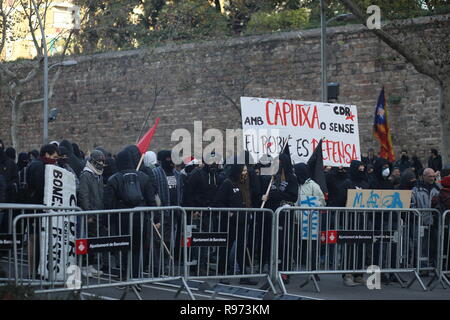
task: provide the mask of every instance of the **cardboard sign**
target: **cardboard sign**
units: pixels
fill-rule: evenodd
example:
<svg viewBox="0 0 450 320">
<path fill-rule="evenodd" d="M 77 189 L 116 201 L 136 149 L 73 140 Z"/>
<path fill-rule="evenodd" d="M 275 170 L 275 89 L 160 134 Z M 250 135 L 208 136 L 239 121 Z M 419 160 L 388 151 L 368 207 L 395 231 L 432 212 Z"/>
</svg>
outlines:
<svg viewBox="0 0 450 320">
<path fill-rule="evenodd" d="M 330 103 L 259 98 L 241 97 L 241 106 L 244 148 L 257 160 L 265 154 L 277 157 L 286 141 L 288 142 L 292 160 L 296 163 L 301 162 L 307 162 L 320 140 L 323 139 L 323 159 L 324 165 L 349 167 L 352 160 L 361 160 L 360 151 L 358 119 L 356 106 Z"/>
<path fill-rule="evenodd" d="M 302 211 L 302 240 L 308 240 L 310 236 L 312 240 L 318 240 L 319 220 L 319 211 Z M 320 206 L 319 202 L 318 197 L 314 196 L 307 196 L 301 195 L 300 200 L 297 205 L 301 207 L 318 207 Z M 311 230 L 309 230 L 309 219 L 311 219 Z M 311 236 L 310 234 L 311 231 Z"/>
<path fill-rule="evenodd" d="M 377 190 L 349 189 L 348 191 L 346 207 L 357 208 L 410 208 L 412 190 Z"/>
<path fill-rule="evenodd" d="M 52 268 L 53 280 L 64 280 L 66 276 L 66 269 L 71 265 L 76 264 L 75 247 L 76 216 L 58 216 L 42 218 L 40 237 L 40 264 L 37 272 L 49 280 L 50 268 Z M 45 165 L 45 172 L 44 204 L 48 206 L 57 206 L 72 207 L 76 206 L 76 189 L 75 176 L 70 172 L 60 167 L 52 165 Z M 50 242 L 49 236 L 52 236 L 52 247 L 50 251 L 48 247 Z"/>
</svg>

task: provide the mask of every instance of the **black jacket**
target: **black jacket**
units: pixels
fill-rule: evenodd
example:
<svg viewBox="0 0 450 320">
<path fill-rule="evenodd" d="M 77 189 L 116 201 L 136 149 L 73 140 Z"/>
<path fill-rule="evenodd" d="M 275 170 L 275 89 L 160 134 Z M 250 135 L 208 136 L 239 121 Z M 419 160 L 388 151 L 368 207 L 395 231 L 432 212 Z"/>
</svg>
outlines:
<svg viewBox="0 0 450 320">
<path fill-rule="evenodd" d="M 442 171 L 443 164 L 442 163 L 442 159 L 441 155 L 439 155 L 435 158 L 434 159 L 431 155 L 429 158 L 428 163 L 428 167 L 434 170 L 435 171 Z"/>
<path fill-rule="evenodd" d="M 39 158 L 32 161 L 29 166 L 27 172 L 26 180 L 28 185 L 29 191 L 29 203 L 34 204 L 43 204 L 44 193 L 45 181 L 45 165 L 43 161 Z"/>
<path fill-rule="evenodd" d="M 214 201 L 214 206 L 224 208 L 242 208 L 246 206 L 244 202 L 242 193 L 237 184 L 233 183 L 230 179 L 226 179 L 219 188 Z"/>
<path fill-rule="evenodd" d="M 16 164 L 10 159 L 5 155 L 2 157 L 0 157 L 0 175 L 4 176 L 6 184 L 6 202 L 15 202 L 17 194 L 18 178 L 18 170 Z"/>
<path fill-rule="evenodd" d="M 123 202 L 124 186 L 123 174 L 128 173 L 135 173 L 137 174 L 144 201 L 138 206 L 156 206 L 155 197 L 155 190 L 148 176 L 144 173 L 140 171 L 136 171 L 133 165 L 131 158 L 128 152 L 122 150 L 117 156 L 117 164 L 119 172 L 110 177 L 104 190 L 104 199 L 105 209 L 113 209 L 130 208 Z"/>
<path fill-rule="evenodd" d="M 351 189 L 369 189 L 369 184 L 367 178 L 366 171 L 361 172 L 358 169 L 362 162 L 354 159 L 351 163 L 347 179 L 339 186 L 339 195 L 336 204 L 337 207 L 345 207 L 347 202 L 348 190 Z"/>
<path fill-rule="evenodd" d="M 220 180 L 221 180 L 217 172 L 211 172 L 209 167 L 206 163 L 204 167 L 195 169 L 191 174 L 188 179 L 185 188 L 184 205 L 190 207 L 209 207 L 213 206 L 215 197 L 217 192 L 219 188 Z"/>
<path fill-rule="evenodd" d="M 82 171 L 79 180 L 79 187 L 78 202 L 78 206 L 84 210 L 104 210 L 104 189 L 103 178 L 102 176 L 98 176 L 89 170 L 86 169 Z"/>
</svg>

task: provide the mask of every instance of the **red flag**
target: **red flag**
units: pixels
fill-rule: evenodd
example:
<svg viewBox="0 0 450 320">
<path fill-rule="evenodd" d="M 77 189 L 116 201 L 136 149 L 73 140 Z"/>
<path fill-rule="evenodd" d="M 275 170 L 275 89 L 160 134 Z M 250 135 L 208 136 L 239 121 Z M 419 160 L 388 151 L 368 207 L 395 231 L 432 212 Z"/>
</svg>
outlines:
<svg viewBox="0 0 450 320">
<path fill-rule="evenodd" d="M 144 154 L 148 149 L 153 136 L 156 130 L 156 128 L 159 122 L 160 118 L 157 118 L 154 125 L 140 140 L 137 144 L 138 149 L 140 150 L 141 154 Z"/>
</svg>

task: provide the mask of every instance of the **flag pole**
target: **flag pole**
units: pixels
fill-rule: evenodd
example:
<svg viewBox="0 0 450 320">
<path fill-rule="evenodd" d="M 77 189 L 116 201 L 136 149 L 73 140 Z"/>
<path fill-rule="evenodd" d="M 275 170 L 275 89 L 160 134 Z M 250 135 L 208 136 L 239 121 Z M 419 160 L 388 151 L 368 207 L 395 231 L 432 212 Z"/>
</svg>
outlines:
<svg viewBox="0 0 450 320">
<path fill-rule="evenodd" d="M 271 179 L 265 194 L 263 194 L 267 197 L 268 197 L 272 184 L 273 184 L 275 175 L 272 175 Z M 281 154 L 284 150 L 289 140 L 289 138 L 288 138 L 285 143 L 280 153 L 280 156 Z M 266 201 L 263 201 L 262 206 L 261 204 L 261 208 L 264 208 Z"/>
<path fill-rule="evenodd" d="M 141 156 L 140 160 L 137 166 L 136 171 L 140 171 L 139 170 L 142 164 L 145 154 L 144 152 Z"/>
</svg>

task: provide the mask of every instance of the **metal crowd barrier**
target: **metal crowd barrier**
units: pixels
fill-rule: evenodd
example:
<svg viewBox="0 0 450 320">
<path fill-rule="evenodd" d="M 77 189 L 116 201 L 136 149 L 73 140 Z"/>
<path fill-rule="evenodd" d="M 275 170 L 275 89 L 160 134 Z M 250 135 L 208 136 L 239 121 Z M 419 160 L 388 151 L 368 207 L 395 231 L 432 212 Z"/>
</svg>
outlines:
<svg viewBox="0 0 450 320">
<path fill-rule="evenodd" d="M 180 280 L 190 297 L 194 298 L 185 281 L 187 271 L 186 248 L 178 241 L 185 232 L 186 218 L 185 211 L 180 207 L 139 207 L 131 209 L 50 213 L 40 214 L 23 214 L 16 217 L 13 222 L 14 256 L 16 285 L 32 285 L 36 287 L 35 293 L 55 293 L 71 291 L 79 292 L 85 290 L 117 287 L 124 290 L 122 297 L 123 299 L 130 288 L 141 299 L 139 292 L 143 284 L 165 281 Z M 22 249 L 16 244 L 20 234 L 25 234 Z"/>
<path fill-rule="evenodd" d="M 270 277 L 273 272 L 272 268 L 275 257 L 272 250 L 272 240 L 273 228 L 275 220 L 273 211 L 269 209 L 239 208 L 210 208 L 190 207 L 184 209 L 187 213 L 188 259 L 188 280 L 219 280 L 226 285 L 229 281 L 239 279 L 239 285 L 246 285 L 250 281 L 264 279 L 275 294 L 276 290 Z"/>
<path fill-rule="evenodd" d="M 314 275 L 327 274 L 350 274 L 358 276 L 368 273 L 369 267 L 382 273 L 391 274 L 404 287 L 404 281 L 400 278 L 399 273 L 411 273 L 415 275 L 405 287 L 410 287 L 416 279 L 425 292 L 427 289 L 420 276 L 419 271 L 429 269 L 429 265 L 420 266 L 424 252 L 421 234 L 423 228 L 421 211 L 411 209 L 372 209 L 320 207 L 316 208 L 306 207 L 292 207 L 286 206 L 278 209 L 275 214 L 277 226 L 274 247 L 279 262 L 276 267 L 276 279 L 285 294 L 286 290 L 281 274 L 294 275 L 308 275 L 313 282 L 316 289 L 320 293 L 318 284 Z M 433 244 L 429 243 L 427 249 Z"/>
<path fill-rule="evenodd" d="M 0 282 L 7 282 L 14 278 L 14 267 L 13 244 L 13 229 L 16 229 L 17 239 L 21 242 L 18 244 L 20 255 L 26 259 L 19 261 L 23 264 L 28 262 L 27 257 L 27 253 L 23 251 L 23 240 L 26 240 L 27 233 L 25 231 L 33 227 L 36 221 L 30 218 L 18 225 L 14 228 L 13 223 L 14 218 L 20 215 L 27 214 L 33 215 L 50 211 L 63 210 L 80 211 L 80 207 L 56 207 L 41 205 L 36 205 L 12 203 L 0 203 L 0 214 L 1 218 L 0 224 L 7 228 L 0 231 L 0 269 L 4 272 L 6 277 L 0 277 Z"/>
<path fill-rule="evenodd" d="M 450 271 L 450 239 L 449 235 L 450 223 L 450 210 L 447 210 L 442 214 L 441 219 L 441 226 L 439 236 L 439 241 L 440 245 L 439 248 L 439 252 L 438 281 L 435 285 L 430 288 L 432 289 L 439 283 L 445 288 L 450 285 L 449 277 Z"/>
<path fill-rule="evenodd" d="M 188 280 L 235 280 L 264 279 L 275 294 L 274 283 L 278 283 L 284 294 L 288 294 L 280 275 L 307 275 L 319 293 L 319 287 L 314 274 L 366 274 L 370 266 L 376 266 L 381 273 L 392 274 L 403 287 L 409 287 L 417 280 L 421 287 L 426 290 L 420 273 L 434 271 L 439 283 L 450 285 L 446 275 L 450 273 L 449 261 L 450 241 L 448 235 L 448 210 L 441 217 L 436 209 L 382 209 L 283 207 L 274 212 L 268 209 L 226 208 L 138 207 L 140 208 L 94 211 L 82 211 L 77 207 L 52 207 L 16 204 L 0 204 L 0 208 L 8 222 L 8 234 L 0 244 L 8 258 L 0 260 L 8 269 L 6 281 L 15 278 L 17 285 L 33 285 L 38 293 L 53 293 L 117 287 L 131 288 L 139 299 L 140 285 L 157 282 L 177 281 L 180 293 L 185 288 L 190 298 L 194 299 Z M 407 283 L 400 277 L 399 273 L 413 273 L 412 279 Z M 50 210 L 57 211 L 52 213 L 41 213 Z"/>
</svg>

